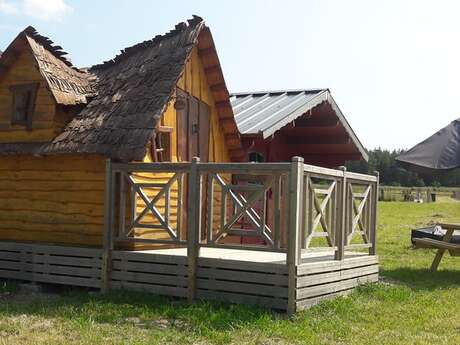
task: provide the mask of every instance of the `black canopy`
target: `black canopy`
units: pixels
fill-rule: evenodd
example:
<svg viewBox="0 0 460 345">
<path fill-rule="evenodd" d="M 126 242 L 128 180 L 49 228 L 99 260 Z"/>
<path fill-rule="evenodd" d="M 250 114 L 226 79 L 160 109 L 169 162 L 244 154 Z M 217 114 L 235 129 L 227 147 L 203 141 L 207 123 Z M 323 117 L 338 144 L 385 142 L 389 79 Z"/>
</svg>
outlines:
<svg viewBox="0 0 460 345">
<path fill-rule="evenodd" d="M 395 158 L 401 165 L 415 171 L 422 173 L 433 173 L 452 169 L 460 167 L 460 118 L 459 118 L 420 143 L 416 145 L 408 151 Z"/>
</svg>

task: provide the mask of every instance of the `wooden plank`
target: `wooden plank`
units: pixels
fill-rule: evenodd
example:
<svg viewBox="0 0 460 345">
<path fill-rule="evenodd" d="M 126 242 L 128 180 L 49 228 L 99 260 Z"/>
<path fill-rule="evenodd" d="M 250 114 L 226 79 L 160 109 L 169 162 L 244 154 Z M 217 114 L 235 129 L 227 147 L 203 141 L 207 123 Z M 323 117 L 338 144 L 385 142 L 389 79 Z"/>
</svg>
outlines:
<svg viewBox="0 0 460 345">
<path fill-rule="evenodd" d="M 353 288 L 351 289 L 345 290 L 325 295 L 299 301 L 296 302 L 296 306 L 298 311 L 309 308 L 325 300 L 326 300 L 348 295 L 352 292 L 353 292 Z"/>
<path fill-rule="evenodd" d="M 352 172 L 346 172 L 346 174 L 347 178 L 358 181 L 369 182 L 375 182 L 377 181 L 377 177 L 376 176 L 358 173 Z"/>
<path fill-rule="evenodd" d="M 163 286 L 159 285 L 136 283 L 132 282 L 112 281 L 111 284 L 113 289 L 126 289 L 139 290 L 149 292 L 160 295 L 180 297 L 187 297 L 187 289 L 183 287 Z"/>
<path fill-rule="evenodd" d="M 196 298 L 201 299 L 212 299 L 221 300 L 226 302 L 242 304 L 256 305 L 260 305 L 265 307 L 283 310 L 287 310 L 287 300 L 279 298 L 269 298 L 261 296 L 256 296 L 239 294 L 226 292 L 222 292 L 206 290 L 197 290 Z"/>
<path fill-rule="evenodd" d="M 304 288 L 296 289 L 296 294 L 297 300 L 300 300 L 313 297 L 334 293 L 339 291 L 346 290 L 353 288 L 361 284 L 364 284 L 370 282 L 374 282 L 378 280 L 378 274 L 369 274 L 371 275 L 362 276 L 355 278 L 320 285 L 312 286 Z"/>
<path fill-rule="evenodd" d="M 257 272 L 250 272 L 238 270 L 221 269 L 213 268 L 198 267 L 197 274 L 197 278 L 210 278 L 220 280 L 237 281 L 242 282 L 270 284 L 272 285 L 285 286 L 287 287 L 288 283 L 288 279 L 286 275 L 265 273 Z"/>
<path fill-rule="evenodd" d="M 113 260 L 113 270 L 119 270 L 141 272 L 163 274 L 180 275 L 187 276 L 187 270 L 185 266 L 181 265 L 160 264 L 156 263 L 135 262 L 127 261 L 123 261 Z"/>
<path fill-rule="evenodd" d="M 190 163 L 168 163 L 164 162 L 160 163 L 117 163 L 113 162 L 112 167 L 115 172 L 123 172 L 130 173 L 137 172 L 135 173 L 143 172 L 152 173 L 157 172 L 166 173 L 189 172 L 190 168 Z"/>
<path fill-rule="evenodd" d="M 343 176 L 343 172 L 339 170 L 332 169 L 315 166 L 314 165 L 304 164 L 304 172 L 313 173 L 321 175 L 325 175 L 320 177 L 341 177 Z"/>
<path fill-rule="evenodd" d="M 33 263 L 23 262 L 0 261 L 0 269 L 9 270 L 24 271 L 28 272 L 41 273 L 56 274 L 73 276 L 95 278 L 100 278 L 100 269 L 95 268 L 66 266 L 60 266 L 54 265 Z"/>
<path fill-rule="evenodd" d="M 371 265 L 367 266 L 345 270 L 322 273 L 317 274 L 298 277 L 297 282 L 297 288 L 299 288 L 328 283 L 367 275 L 377 273 L 380 271 L 378 265 Z"/>
<path fill-rule="evenodd" d="M 54 284 L 71 285 L 75 286 L 92 287 L 96 288 L 100 287 L 100 280 L 92 278 L 83 278 L 60 275 L 54 275 L 44 274 L 29 272 L 23 272 L 4 270 L 0 269 L 0 277 L 7 279 L 25 280 L 28 281 L 41 282 Z"/>
<path fill-rule="evenodd" d="M 26 262 L 41 263 L 58 264 L 64 266 L 73 266 L 95 268 L 102 268 L 102 263 L 101 259 L 89 258 L 82 258 L 70 257 L 41 255 L 31 254 L 25 254 L 22 261 Z"/>
<path fill-rule="evenodd" d="M 38 253 L 70 256 L 83 257 L 102 257 L 102 250 L 97 248 L 91 248 L 75 246 L 48 245 L 34 244 L 28 244 L 24 243 L 14 242 L 0 241 L 0 251 L 25 251 L 29 252 Z"/>
<path fill-rule="evenodd" d="M 137 272 L 133 272 L 125 271 L 127 272 L 115 271 L 111 271 L 111 277 L 112 281 L 114 280 L 130 282 L 135 282 L 142 283 L 163 285 L 180 286 L 185 286 L 187 281 L 186 277 L 182 276 L 169 275 L 159 274 L 154 274 Z"/>
<path fill-rule="evenodd" d="M 356 244 L 351 244 L 344 247 L 345 250 L 364 249 L 370 248 L 372 247 L 372 243 L 360 243 Z"/>
<path fill-rule="evenodd" d="M 415 238 L 414 241 L 417 244 L 421 244 L 427 246 L 431 248 L 436 248 L 450 250 L 455 250 L 460 251 L 460 245 L 458 244 L 441 241 L 428 238 Z"/>
<path fill-rule="evenodd" d="M 185 256 L 150 253 L 142 252 L 114 250 L 112 256 L 113 259 L 125 260 L 135 262 L 159 263 L 170 264 L 184 265 L 187 263 L 187 259 Z"/>
<path fill-rule="evenodd" d="M 288 298 L 288 291 L 287 287 L 277 286 L 273 286 L 258 284 L 246 283 L 240 282 L 224 281 L 211 279 L 207 279 L 197 278 L 197 289 L 216 290 L 221 291 L 238 293 L 249 294 L 260 296 Z"/>
<path fill-rule="evenodd" d="M 232 269 L 244 271 L 261 272 L 266 273 L 270 273 L 287 274 L 287 269 L 286 265 L 282 264 L 270 263 L 262 263 L 246 261 L 234 260 L 226 260 L 210 258 L 206 258 L 200 257 L 198 260 L 198 267 L 211 267 L 228 269 Z"/>
<path fill-rule="evenodd" d="M 369 265 L 378 264 L 378 256 L 373 256 L 363 255 L 363 256 L 351 258 L 346 258 L 342 261 L 328 261 L 309 263 L 304 263 L 298 266 L 297 275 L 300 276 L 317 273 L 335 271 L 343 269 L 347 269 L 357 267 L 367 266 Z"/>
</svg>

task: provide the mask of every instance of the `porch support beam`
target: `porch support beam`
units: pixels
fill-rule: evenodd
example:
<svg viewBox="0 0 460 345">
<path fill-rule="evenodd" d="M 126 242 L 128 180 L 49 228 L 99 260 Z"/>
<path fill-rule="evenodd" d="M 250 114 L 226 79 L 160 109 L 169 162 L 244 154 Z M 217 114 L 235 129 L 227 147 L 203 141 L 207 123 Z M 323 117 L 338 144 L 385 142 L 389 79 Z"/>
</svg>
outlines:
<svg viewBox="0 0 460 345">
<path fill-rule="evenodd" d="M 187 296 L 190 303 L 196 298 L 196 283 L 197 263 L 200 250 L 201 228 L 201 199 L 202 181 L 198 165 L 200 161 L 200 157 L 193 157 L 190 170 L 188 184 L 189 191 L 188 196 L 188 210 L 187 214 L 188 218 L 187 231 L 187 249 L 188 271 L 188 292 Z"/>
<path fill-rule="evenodd" d="M 107 159 L 106 162 L 105 187 L 105 196 L 104 227 L 103 250 L 102 258 L 101 281 L 101 292 L 106 293 L 110 288 L 110 280 L 111 264 L 112 260 L 111 255 L 114 248 L 113 239 L 114 215 L 115 202 L 114 198 L 115 186 L 115 175 L 113 171 L 111 159 Z"/>
<path fill-rule="evenodd" d="M 287 312 L 291 315 L 296 312 L 297 271 L 297 267 L 299 266 L 301 259 L 300 239 L 302 219 L 302 201 L 304 162 L 303 158 L 299 157 L 292 157 L 291 169 L 289 179 L 289 198 L 288 233 L 287 255 L 288 275 L 288 305 Z"/>
</svg>

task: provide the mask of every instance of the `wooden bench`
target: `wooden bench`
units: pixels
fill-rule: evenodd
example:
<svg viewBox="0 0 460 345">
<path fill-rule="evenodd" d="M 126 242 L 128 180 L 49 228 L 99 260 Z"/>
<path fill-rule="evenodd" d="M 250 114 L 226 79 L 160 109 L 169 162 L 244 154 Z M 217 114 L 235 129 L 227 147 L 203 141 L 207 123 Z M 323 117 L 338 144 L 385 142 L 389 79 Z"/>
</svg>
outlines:
<svg viewBox="0 0 460 345">
<path fill-rule="evenodd" d="M 440 223 L 441 228 L 446 229 L 446 232 L 442 239 L 443 240 L 438 240 L 427 238 L 414 238 L 415 248 L 433 248 L 438 250 L 431 266 L 431 271 L 436 271 L 443 256 L 446 250 L 449 251 L 450 256 L 460 256 L 460 244 L 450 243 L 455 230 L 460 230 L 460 224 L 454 224 Z"/>
</svg>

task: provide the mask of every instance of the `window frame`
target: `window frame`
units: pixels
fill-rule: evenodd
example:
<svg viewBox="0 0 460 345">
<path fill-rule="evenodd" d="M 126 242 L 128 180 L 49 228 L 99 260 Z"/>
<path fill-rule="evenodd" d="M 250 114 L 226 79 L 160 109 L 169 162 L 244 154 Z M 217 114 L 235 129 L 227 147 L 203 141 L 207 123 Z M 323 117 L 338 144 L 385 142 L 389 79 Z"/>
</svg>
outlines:
<svg viewBox="0 0 460 345">
<path fill-rule="evenodd" d="M 155 131 L 154 137 L 152 135 L 151 146 L 150 144 L 151 149 L 151 153 L 152 161 L 157 162 L 172 162 L 172 139 L 173 127 L 165 126 L 158 126 Z M 163 150 L 166 148 L 157 148 L 157 142 L 158 134 L 162 135 L 166 135 L 168 138 L 168 144 L 169 146 L 166 151 L 165 155 L 160 160 L 159 150 Z"/>
<path fill-rule="evenodd" d="M 36 101 L 36 97 L 39 86 L 39 83 L 28 83 L 26 84 L 20 84 L 10 85 L 9 89 L 12 95 L 12 103 L 10 120 L 12 125 L 18 125 L 25 126 L 27 130 L 32 130 L 32 120 Z M 18 96 L 18 93 L 25 93 L 29 93 L 26 106 L 25 107 L 24 119 L 19 120 L 15 117 L 16 105 L 16 100 Z"/>
</svg>

